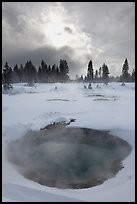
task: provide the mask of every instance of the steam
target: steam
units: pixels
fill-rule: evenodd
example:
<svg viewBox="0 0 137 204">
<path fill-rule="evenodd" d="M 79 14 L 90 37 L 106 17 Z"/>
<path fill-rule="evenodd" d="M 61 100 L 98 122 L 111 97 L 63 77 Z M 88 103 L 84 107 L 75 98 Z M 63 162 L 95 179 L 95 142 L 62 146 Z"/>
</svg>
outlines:
<svg viewBox="0 0 137 204">
<path fill-rule="evenodd" d="M 20 139 L 16 140 L 10 142 L 7 149 L 7 156 L 10 162 L 14 164 L 19 172 L 25 177 L 39 183 L 43 185 L 52 186 L 62 188 L 82 188 L 89 187 L 101 184 L 107 179 L 115 175 L 122 167 L 121 161 L 129 154 L 131 150 L 131 146 L 125 141 L 121 139 L 114 136 L 110 135 L 108 131 L 101 131 L 83 128 L 73 128 L 59 127 L 48 130 L 36 131 L 30 131 Z"/>
</svg>

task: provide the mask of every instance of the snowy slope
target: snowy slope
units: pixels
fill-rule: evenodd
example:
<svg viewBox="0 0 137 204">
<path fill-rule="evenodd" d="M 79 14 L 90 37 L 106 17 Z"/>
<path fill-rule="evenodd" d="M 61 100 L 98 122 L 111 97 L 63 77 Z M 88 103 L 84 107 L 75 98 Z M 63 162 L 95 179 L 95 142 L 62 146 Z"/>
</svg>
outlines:
<svg viewBox="0 0 137 204">
<path fill-rule="evenodd" d="M 131 202 L 135 200 L 135 83 L 130 83 L 126 84 L 126 87 L 122 87 L 119 83 L 111 83 L 107 85 L 100 84 L 101 88 L 96 88 L 96 84 L 93 84 L 93 90 L 84 89 L 84 85 L 82 83 L 78 84 L 61 84 L 57 83 L 55 84 L 38 84 L 34 87 L 27 87 L 22 84 L 13 84 L 14 89 L 10 93 L 2 95 L 2 130 L 3 134 L 2 143 L 3 147 L 2 149 L 3 153 L 2 157 L 3 166 L 2 164 L 3 198 L 3 202 L 17 202 L 15 201 L 33 202 L 37 201 L 42 202 L 48 202 L 52 201 L 63 202 L 93 201 L 97 202 L 101 201 L 106 202 L 120 201 L 121 202 Z M 22 137 L 25 132 L 30 129 L 34 130 L 38 130 L 43 127 L 54 121 L 57 121 L 62 118 L 67 120 L 70 118 L 76 118 L 75 123 L 71 123 L 70 126 L 88 127 L 89 128 L 109 130 L 115 135 L 124 139 L 132 145 L 133 149 L 130 155 L 123 161 L 124 167 L 115 177 L 105 181 L 102 185 L 86 189 L 61 189 L 46 187 L 25 178 L 19 174 L 12 164 L 7 161 L 6 154 L 6 149 L 8 142 L 19 137 Z M 57 86 L 57 90 L 55 90 L 55 86 Z"/>
</svg>

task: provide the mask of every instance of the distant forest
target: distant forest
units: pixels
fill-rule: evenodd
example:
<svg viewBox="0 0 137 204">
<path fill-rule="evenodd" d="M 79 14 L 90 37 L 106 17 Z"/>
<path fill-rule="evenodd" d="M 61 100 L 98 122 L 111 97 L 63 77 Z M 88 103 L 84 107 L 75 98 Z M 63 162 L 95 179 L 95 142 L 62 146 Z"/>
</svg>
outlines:
<svg viewBox="0 0 137 204">
<path fill-rule="evenodd" d="M 38 69 L 34 66 L 31 60 L 27 61 L 23 67 L 22 63 L 19 67 L 17 64 L 12 68 L 9 66 L 8 62 L 6 62 L 3 69 L 2 78 L 2 83 L 5 84 L 18 83 L 22 82 L 29 83 L 44 83 L 65 82 L 69 82 L 73 81 L 82 82 L 99 82 L 97 83 L 102 82 L 106 83 L 114 81 L 125 82 L 134 82 L 135 80 L 135 70 L 133 69 L 131 75 L 129 72 L 129 64 L 127 58 L 126 58 L 121 69 L 121 75 L 119 76 L 109 76 L 110 74 L 108 66 L 104 63 L 103 64 L 98 70 L 94 70 L 92 60 L 89 61 L 87 69 L 87 75 L 85 76 L 81 75 L 81 76 L 76 75 L 76 76 L 75 80 L 71 80 L 69 76 L 69 67 L 67 61 L 65 60 L 60 59 L 59 66 L 55 65 L 54 63 L 51 67 L 51 65 L 47 65 L 42 59 L 42 61 Z"/>
</svg>

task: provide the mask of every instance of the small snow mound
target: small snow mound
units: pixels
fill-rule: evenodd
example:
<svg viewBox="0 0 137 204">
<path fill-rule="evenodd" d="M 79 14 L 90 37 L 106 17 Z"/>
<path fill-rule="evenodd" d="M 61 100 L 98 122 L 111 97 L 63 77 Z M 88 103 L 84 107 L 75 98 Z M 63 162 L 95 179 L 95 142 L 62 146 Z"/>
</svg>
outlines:
<svg viewBox="0 0 137 204">
<path fill-rule="evenodd" d="M 53 121 L 51 122 L 55 124 L 60 123 L 67 123 L 71 120 L 65 117 L 59 117 L 57 118 Z"/>
<path fill-rule="evenodd" d="M 59 128 L 64 127 L 68 125 L 72 122 L 75 122 L 76 119 L 72 118 L 59 117 L 54 120 L 50 122 L 49 123 L 49 124 L 39 130 L 42 130 L 54 128 L 61 127 Z"/>
<path fill-rule="evenodd" d="M 75 119 L 71 118 L 61 117 L 56 118 L 53 122 L 52 120 L 52 124 L 60 124 L 58 123 L 65 124 L 69 124 L 71 122 L 75 122 Z"/>
<path fill-rule="evenodd" d="M 34 87 L 35 87 L 35 83 L 33 82 L 31 82 L 26 84 L 23 86 Z"/>
</svg>

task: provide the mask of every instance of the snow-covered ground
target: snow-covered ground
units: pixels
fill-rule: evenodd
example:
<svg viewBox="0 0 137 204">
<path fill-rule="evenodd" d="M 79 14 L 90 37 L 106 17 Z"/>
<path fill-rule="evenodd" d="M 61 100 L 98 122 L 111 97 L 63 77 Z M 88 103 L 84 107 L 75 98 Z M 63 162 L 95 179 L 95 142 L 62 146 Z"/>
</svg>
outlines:
<svg viewBox="0 0 137 204">
<path fill-rule="evenodd" d="M 53 201 L 58 202 L 77 202 L 81 201 L 96 202 L 135 202 L 135 83 L 127 83 L 125 87 L 120 85 L 120 83 L 100 84 L 101 88 L 97 88 L 96 84 L 92 84 L 93 90 L 84 89 L 84 83 L 74 84 L 76 83 L 70 84 L 57 83 L 55 84 L 36 84 L 35 87 L 28 87 L 23 84 L 13 84 L 13 90 L 7 94 L 2 94 L 2 153 L 2 160 L 3 202 L 45 202 Z M 6 148 L 9 141 L 23 136 L 27 130 L 31 129 L 34 130 L 38 130 L 50 123 L 59 119 L 57 118 L 76 118 L 75 122 L 70 124 L 70 126 L 84 127 L 96 129 L 110 130 L 112 134 L 120 137 L 130 143 L 133 149 L 131 153 L 123 162 L 124 168 L 113 178 L 106 181 L 101 185 L 85 189 L 60 189 L 43 186 L 35 182 L 29 180 L 25 178 L 16 170 L 12 164 L 7 161 L 6 154 Z M 57 90 L 55 90 L 55 86 L 57 86 Z"/>
</svg>

